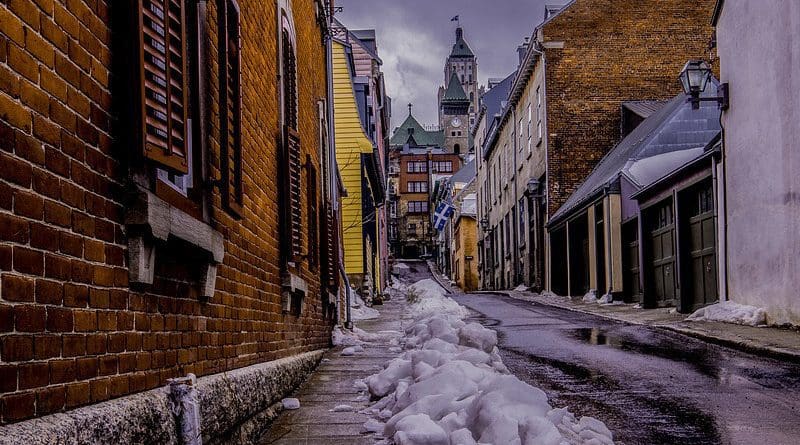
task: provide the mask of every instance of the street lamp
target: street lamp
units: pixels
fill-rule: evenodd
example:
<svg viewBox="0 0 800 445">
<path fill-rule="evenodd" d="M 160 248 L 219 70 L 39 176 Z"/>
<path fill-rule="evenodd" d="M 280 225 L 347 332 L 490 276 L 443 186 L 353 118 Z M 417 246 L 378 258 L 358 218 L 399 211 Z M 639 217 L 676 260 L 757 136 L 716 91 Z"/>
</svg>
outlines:
<svg viewBox="0 0 800 445">
<path fill-rule="evenodd" d="M 544 196 L 538 193 L 540 186 L 540 181 L 536 179 L 532 178 L 528 180 L 526 186 L 526 190 L 525 194 L 532 198 L 541 198 Z"/>
<path fill-rule="evenodd" d="M 685 94 L 690 96 L 689 100 L 692 104 L 692 109 L 699 109 L 700 102 L 705 101 L 713 101 L 717 102 L 722 110 L 727 110 L 729 106 L 728 83 L 723 83 L 719 85 L 716 97 L 699 97 L 705 91 L 707 84 L 711 77 L 711 69 L 708 63 L 702 60 L 689 60 L 685 65 L 680 73 L 679 78 Z"/>
</svg>

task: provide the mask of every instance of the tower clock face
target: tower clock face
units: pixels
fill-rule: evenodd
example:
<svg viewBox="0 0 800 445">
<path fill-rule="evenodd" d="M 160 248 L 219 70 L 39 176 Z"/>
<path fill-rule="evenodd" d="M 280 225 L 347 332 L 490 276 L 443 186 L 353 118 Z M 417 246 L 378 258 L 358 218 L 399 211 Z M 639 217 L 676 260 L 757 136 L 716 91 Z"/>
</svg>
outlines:
<svg viewBox="0 0 800 445">
<path fill-rule="evenodd" d="M 462 122 L 460 118 L 456 117 L 457 118 L 452 119 L 451 123 L 453 127 L 455 127 L 457 128 L 461 126 Z"/>
</svg>

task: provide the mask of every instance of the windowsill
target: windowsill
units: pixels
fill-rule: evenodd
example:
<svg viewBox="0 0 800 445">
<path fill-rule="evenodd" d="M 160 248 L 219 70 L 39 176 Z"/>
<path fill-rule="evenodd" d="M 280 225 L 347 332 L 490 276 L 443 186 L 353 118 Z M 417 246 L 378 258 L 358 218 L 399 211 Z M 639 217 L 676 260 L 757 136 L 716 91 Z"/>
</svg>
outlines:
<svg viewBox="0 0 800 445">
<path fill-rule="evenodd" d="M 158 245 L 166 242 L 170 237 L 182 240 L 205 254 L 207 261 L 199 279 L 201 297 L 208 298 L 212 297 L 215 290 L 217 266 L 222 262 L 224 255 L 224 239 L 221 233 L 214 230 L 211 226 L 163 200 L 150 191 L 137 186 L 125 217 L 125 222 L 128 233 L 129 281 L 133 283 L 152 285 L 154 278 L 155 257 Z"/>
<path fill-rule="evenodd" d="M 540 147 L 542 145 L 543 139 L 541 138 L 540 137 L 536 144 L 536 147 Z"/>
</svg>

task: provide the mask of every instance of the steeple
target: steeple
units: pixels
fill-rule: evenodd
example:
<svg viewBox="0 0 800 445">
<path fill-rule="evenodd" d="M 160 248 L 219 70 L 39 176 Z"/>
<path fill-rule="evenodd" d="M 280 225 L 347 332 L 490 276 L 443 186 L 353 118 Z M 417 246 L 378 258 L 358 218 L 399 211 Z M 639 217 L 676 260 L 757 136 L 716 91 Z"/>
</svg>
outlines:
<svg viewBox="0 0 800 445">
<path fill-rule="evenodd" d="M 466 42 L 463 37 L 463 28 L 460 26 L 456 28 L 456 40 L 451 52 L 450 57 L 474 57 L 474 54 L 469 46 Z"/>
</svg>

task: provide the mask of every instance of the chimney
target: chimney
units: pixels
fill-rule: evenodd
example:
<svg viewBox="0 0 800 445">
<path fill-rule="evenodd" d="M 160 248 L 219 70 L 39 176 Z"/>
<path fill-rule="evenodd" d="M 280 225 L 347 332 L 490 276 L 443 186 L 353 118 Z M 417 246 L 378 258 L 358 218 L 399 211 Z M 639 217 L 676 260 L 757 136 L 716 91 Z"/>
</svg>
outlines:
<svg viewBox="0 0 800 445">
<path fill-rule="evenodd" d="M 519 66 L 521 67 L 524 62 L 527 52 L 529 45 L 529 39 L 530 38 L 526 37 L 524 43 L 519 46 L 518 46 L 517 50 L 519 61 Z"/>
<path fill-rule="evenodd" d="M 459 40 L 463 38 L 463 30 L 460 26 L 456 28 L 456 40 Z"/>
</svg>

